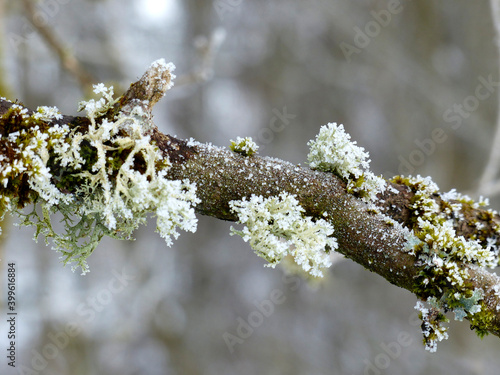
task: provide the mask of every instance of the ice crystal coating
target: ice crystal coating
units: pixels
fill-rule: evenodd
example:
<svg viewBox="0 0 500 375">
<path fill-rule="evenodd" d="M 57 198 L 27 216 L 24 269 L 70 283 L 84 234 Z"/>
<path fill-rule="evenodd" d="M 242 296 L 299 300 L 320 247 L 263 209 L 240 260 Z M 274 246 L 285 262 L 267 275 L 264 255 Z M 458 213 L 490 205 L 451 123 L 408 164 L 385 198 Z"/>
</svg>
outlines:
<svg viewBox="0 0 500 375">
<path fill-rule="evenodd" d="M 238 136 L 235 140 L 230 140 L 231 144 L 230 145 L 230 149 L 235 152 L 236 152 L 245 156 L 251 156 L 258 153 L 258 150 L 259 146 L 253 141 L 251 137 L 247 137 L 243 138 Z"/>
<path fill-rule="evenodd" d="M 315 140 L 309 141 L 310 151 L 308 155 L 308 161 L 311 168 L 327 172 L 335 173 L 347 182 L 348 191 L 359 194 L 363 199 L 369 201 L 375 199 L 376 194 L 385 190 L 386 184 L 383 179 L 374 175 L 369 169 L 369 165 L 370 161 L 368 153 L 354 141 L 351 141 L 350 135 L 345 132 L 343 125 L 337 125 L 337 123 L 330 123 L 321 127 L 320 131 Z"/>
<path fill-rule="evenodd" d="M 12 157 L 0 159 L 0 213 L 2 214 L 18 205 L 22 207 L 32 201 L 40 204 L 42 215 L 35 208 L 31 213 L 16 212 L 22 217 L 22 224 L 37 226 L 35 237 L 41 234 L 52 238 L 56 249 L 63 254 L 64 263 L 74 262 L 82 268 L 83 273 L 88 271 L 86 260 L 104 235 L 122 239 L 129 239 L 136 228 L 145 222 L 149 212 L 157 217 L 157 230 L 169 246 L 179 235 L 178 229 L 195 232 L 197 220 L 192 206 L 200 202 L 195 193 L 196 187 L 188 181 L 172 181 L 165 178 L 170 165 L 168 158 L 163 157 L 156 145 L 152 143 L 148 134 L 150 118 L 140 105 L 126 113 L 120 113 L 113 118 L 102 118 L 116 102 L 113 98 L 113 89 L 100 84 L 94 86 L 94 92 L 103 96 L 99 99 L 80 103 L 80 109 L 85 109 L 90 122 L 88 129 L 82 132 L 72 130 L 66 125 L 55 125 L 46 123 L 60 116 L 56 108 L 41 107 L 32 116 L 22 107 L 14 104 L 2 120 L 22 124 L 20 129 L 12 132 L 4 140 L 12 150 Z M 10 197 L 8 192 L 14 190 L 12 186 L 20 185 L 25 177 L 32 192 L 37 193 L 31 200 L 20 195 Z M 65 229 L 65 234 L 56 233 L 53 228 L 51 214 L 62 213 Z M 56 165 L 60 173 L 56 176 L 50 172 Z"/>
<path fill-rule="evenodd" d="M 236 230 L 231 227 L 232 234 L 239 234 L 245 242 L 249 242 L 257 254 L 269 262 L 266 266 L 274 267 L 287 255 L 291 255 L 296 263 L 301 266 L 304 271 L 315 277 L 323 277 L 322 269 L 331 267 L 330 252 L 338 247 L 336 239 L 330 236 L 334 233 L 332 225 L 323 219 L 314 220 L 310 217 L 304 215 L 304 210 L 294 196 L 284 192 L 277 197 L 264 198 L 253 194 L 250 198 L 229 202 L 231 209 L 238 215 L 239 223 L 246 224 L 242 231 Z"/>
</svg>

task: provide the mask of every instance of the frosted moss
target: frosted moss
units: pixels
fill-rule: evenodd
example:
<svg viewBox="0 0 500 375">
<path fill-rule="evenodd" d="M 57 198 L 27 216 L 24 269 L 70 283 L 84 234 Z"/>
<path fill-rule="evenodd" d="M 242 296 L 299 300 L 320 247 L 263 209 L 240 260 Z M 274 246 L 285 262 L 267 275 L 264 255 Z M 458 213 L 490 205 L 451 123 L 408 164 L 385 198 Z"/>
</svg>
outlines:
<svg viewBox="0 0 500 375">
<path fill-rule="evenodd" d="M 249 198 L 230 202 L 230 207 L 238 216 L 239 222 L 246 225 L 242 231 L 231 228 L 232 234 L 239 234 L 245 242 L 249 242 L 257 254 L 269 262 L 267 266 L 274 267 L 287 255 L 291 255 L 296 263 L 306 272 L 315 277 L 323 277 L 323 269 L 331 267 L 330 252 L 338 247 L 335 237 L 330 237 L 333 233 L 333 226 L 322 218 L 315 221 L 310 217 L 304 215 L 304 210 L 294 196 L 282 192 L 278 197 L 264 198 L 260 196 L 253 195 Z"/>
<path fill-rule="evenodd" d="M 345 132 L 343 125 L 338 125 L 334 122 L 321 127 L 320 131 L 315 140 L 309 141 L 310 151 L 308 155 L 308 161 L 311 168 L 336 174 L 347 182 L 347 187 L 348 191 L 357 195 L 367 201 L 374 200 L 377 194 L 385 190 L 386 184 L 383 179 L 374 175 L 369 169 L 370 160 L 369 155 L 363 148 L 357 145 L 355 141 L 351 141 L 350 135 Z"/>
<path fill-rule="evenodd" d="M 112 89 L 100 84 L 93 87 L 95 92 L 103 96 L 99 99 L 80 103 L 80 109 L 86 110 L 90 125 L 85 131 L 72 130 L 66 125 L 52 125 L 48 121 L 61 118 L 56 108 L 40 108 L 30 115 L 26 109 L 14 104 L 1 119 L 4 128 L 9 128 L 8 136 L 0 141 L 10 151 L 0 161 L 0 211 L 2 215 L 8 210 L 17 212 L 22 219 L 22 224 L 36 226 L 35 238 L 41 234 L 52 239 L 56 249 L 62 253 L 64 263 L 73 262 L 85 272 L 89 271 L 86 261 L 104 235 L 127 240 L 140 224 L 145 224 L 148 212 L 157 217 L 157 230 L 169 246 L 179 235 L 178 229 L 195 232 L 197 222 L 193 208 L 199 201 L 195 193 L 196 187 L 188 181 L 172 181 L 165 178 L 170 165 L 168 158 L 163 157 L 158 148 L 149 138 L 150 119 L 140 104 L 126 113 L 120 113 L 113 118 L 100 117 L 109 112 L 115 102 Z M 62 213 L 65 232 L 61 234 L 55 232 L 52 223 L 54 213 Z M 28 203 L 38 204 L 40 209 L 25 213 L 15 207 L 23 208 Z M 54 175 L 50 172 L 57 168 L 60 174 Z"/>
</svg>

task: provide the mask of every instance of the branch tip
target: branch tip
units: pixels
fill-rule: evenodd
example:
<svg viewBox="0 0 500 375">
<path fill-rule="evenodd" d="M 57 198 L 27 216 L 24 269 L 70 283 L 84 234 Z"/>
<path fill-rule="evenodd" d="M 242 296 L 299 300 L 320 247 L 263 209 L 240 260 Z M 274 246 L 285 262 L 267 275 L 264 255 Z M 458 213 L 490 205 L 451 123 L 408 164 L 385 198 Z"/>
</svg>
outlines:
<svg viewBox="0 0 500 375">
<path fill-rule="evenodd" d="M 175 69 L 175 65 L 170 62 L 168 63 L 162 58 L 153 62 L 141 78 L 137 82 L 133 83 L 127 91 L 122 97 L 119 102 L 119 106 L 125 109 L 130 106 L 134 107 L 139 102 L 145 103 L 144 104 L 146 112 L 150 113 L 153 107 L 165 94 L 174 85 L 173 80 L 177 77 L 172 73 Z"/>
</svg>

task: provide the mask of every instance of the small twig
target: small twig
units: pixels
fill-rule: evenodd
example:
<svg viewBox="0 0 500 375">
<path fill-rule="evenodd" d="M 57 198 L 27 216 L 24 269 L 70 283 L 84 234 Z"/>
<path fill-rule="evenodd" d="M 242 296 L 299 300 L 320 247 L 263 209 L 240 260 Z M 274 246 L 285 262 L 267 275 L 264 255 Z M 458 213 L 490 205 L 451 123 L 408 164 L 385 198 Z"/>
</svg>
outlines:
<svg viewBox="0 0 500 375">
<path fill-rule="evenodd" d="M 87 91 L 92 87 L 92 83 L 96 81 L 88 71 L 83 67 L 75 56 L 71 52 L 69 48 L 65 46 L 52 29 L 47 25 L 36 22 L 36 9 L 32 0 L 22 0 L 27 16 L 31 21 L 34 26 L 50 48 L 56 52 L 63 68 L 69 73 L 77 79 L 83 91 Z"/>
<path fill-rule="evenodd" d="M 488 160 L 481 176 L 479 180 L 479 184 L 476 191 L 478 195 L 488 193 L 491 197 L 491 193 L 494 191 L 498 194 L 498 189 L 492 189 L 492 185 L 498 185 L 500 181 L 494 182 L 500 166 L 500 95 L 499 97 L 498 112 L 494 138 L 491 146 Z M 492 12 L 492 17 L 496 33 L 496 41 L 498 53 L 500 57 L 500 0 L 490 0 L 490 4 Z"/>
</svg>

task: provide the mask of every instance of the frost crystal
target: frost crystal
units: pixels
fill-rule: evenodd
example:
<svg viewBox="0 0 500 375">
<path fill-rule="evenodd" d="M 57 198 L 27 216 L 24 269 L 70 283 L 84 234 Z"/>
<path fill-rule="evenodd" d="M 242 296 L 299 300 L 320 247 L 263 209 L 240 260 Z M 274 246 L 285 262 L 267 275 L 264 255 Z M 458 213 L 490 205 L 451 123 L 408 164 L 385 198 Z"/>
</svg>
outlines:
<svg viewBox="0 0 500 375">
<path fill-rule="evenodd" d="M 304 210 L 294 196 L 282 192 L 278 197 L 264 198 L 260 196 L 252 195 L 249 200 L 245 199 L 229 202 L 231 208 L 238 216 L 240 223 L 245 224 L 244 230 L 240 231 L 231 228 L 233 234 L 239 234 L 255 250 L 258 255 L 270 262 L 267 266 L 274 267 L 287 255 L 291 255 L 297 264 L 301 266 L 304 271 L 316 277 L 323 277 L 322 269 L 331 267 L 330 252 L 338 247 L 335 237 L 330 237 L 333 233 L 333 226 L 321 218 L 315 221 L 310 217 L 303 215 Z"/>
<path fill-rule="evenodd" d="M 236 152 L 245 156 L 251 156 L 258 153 L 258 150 L 259 146 L 253 141 L 251 137 L 248 137 L 242 138 L 238 136 L 234 142 L 234 140 L 230 140 L 231 144 L 230 145 L 230 149 L 235 152 Z"/>
<path fill-rule="evenodd" d="M 374 175 L 369 169 L 370 160 L 369 155 L 363 148 L 357 145 L 355 141 L 351 141 L 350 135 L 345 132 L 343 125 L 338 125 L 335 123 L 330 123 L 325 126 L 322 126 L 319 133 L 314 141 L 309 141 L 310 151 L 308 155 L 308 162 L 312 168 L 327 172 L 335 173 L 345 180 L 348 184 L 347 188 L 351 192 L 359 194 L 362 198 L 368 201 L 375 199 L 377 193 L 385 191 L 386 184 L 383 179 Z"/>
<path fill-rule="evenodd" d="M 23 127 L 11 133 L 6 138 L 14 156 L 0 160 L 0 215 L 18 205 L 23 206 L 20 196 L 13 196 L 14 206 L 5 192 L 17 190 L 11 187 L 21 184 L 24 177 L 31 190 L 36 194 L 31 200 L 41 205 L 42 216 L 35 210 L 26 214 L 18 211 L 24 225 L 32 225 L 38 227 L 35 236 L 42 235 L 53 238 L 55 248 L 63 254 L 64 263 L 75 262 L 85 274 L 88 270 L 86 259 L 94 250 L 104 235 L 120 239 L 129 239 L 136 228 L 146 222 L 147 215 L 151 213 L 157 217 L 157 230 L 169 246 L 179 235 L 177 229 L 195 232 L 197 222 L 193 206 L 200 202 L 195 193 L 196 187 L 188 181 L 171 181 L 165 177 L 170 164 L 147 134 L 149 118 L 140 106 L 132 109 L 129 114 L 120 113 L 113 119 L 99 117 L 109 111 L 115 102 L 112 89 L 100 84 L 94 86 L 94 92 L 103 96 L 99 99 L 80 103 L 80 109 L 86 109 L 90 124 L 84 132 L 71 131 L 67 125 L 48 125 L 41 122 L 59 118 L 58 111 L 54 108 L 41 107 L 30 117 L 21 107 L 12 106 L 9 113 L 3 117 L 4 122 L 21 115 L 24 120 Z M 51 215 L 57 212 L 62 213 L 65 229 L 65 234 L 56 233 L 52 226 Z M 60 172 L 57 176 L 50 173 L 56 164 Z"/>
</svg>

